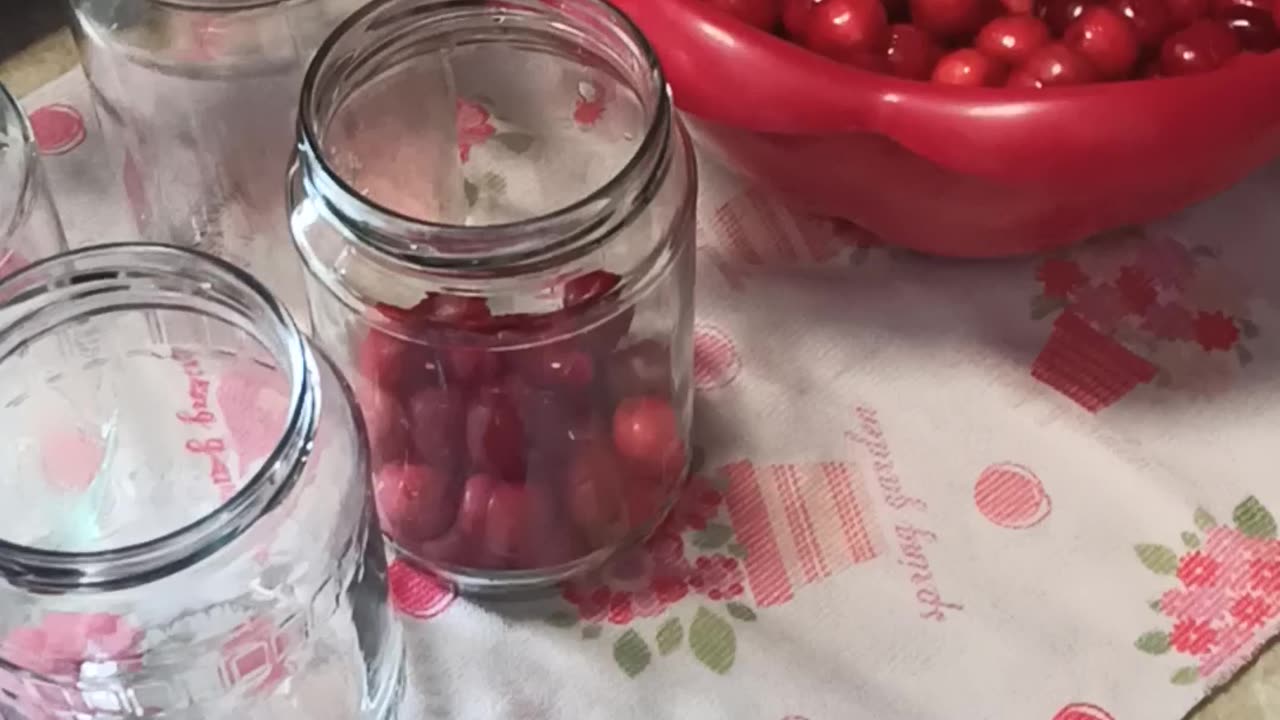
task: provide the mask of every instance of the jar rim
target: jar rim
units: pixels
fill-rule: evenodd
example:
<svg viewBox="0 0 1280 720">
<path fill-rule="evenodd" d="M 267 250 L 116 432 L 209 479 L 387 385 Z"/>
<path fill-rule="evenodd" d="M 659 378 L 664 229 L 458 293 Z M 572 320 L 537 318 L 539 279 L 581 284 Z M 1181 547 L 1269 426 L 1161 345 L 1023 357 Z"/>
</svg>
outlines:
<svg viewBox="0 0 1280 720">
<path fill-rule="evenodd" d="M 304 337 L 283 304 L 252 274 L 212 255 L 182 247 L 143 243 L 118 243 L 88 247 L 46 258 L 0 280 L 0 297 L 7 296 L 5 309 L 22 313 L 0 330 L 0 363 L 22 348 L 33 335 L 83 316 L 74 310 L 79 300 L 101 302 L 108 293 L 132 290 L 129 281 L 150 278 L 197 278 L 209 289 L 219 282 L 244 293 L 259 312 L 263 329 L 252 334 L 271 354 L 289 383 L 286 419 L 274 446 L 259 468 L 235 493 L 180 527 L 139 542 L 93 551 L 64 551 L 32 547 L 0 538 L 0 577 L 14 587 L 47 593 L 96 592 L 122 589 L 157 580 L 190 567 L 246 533 L 263 516 L 275 509 L 296 483 L 318 424 L 318 389 L 313 386 L 315 362 Z M 107 310 L 137 308 L 138 304 L 123 297 Z M 54 297 L 48 295 L 75 287 L 75 295 Z M 35 307 L 23 313 L 22 302 L 36 302 Z M 274 344 L 262 336 L 273 333 Z M 170 301 L 165 307 L 182 308 Z"/>
<path fill-rule="evenodd" d="M 411 216 L 374 201 L 358 191 L 335 168 L 322 149 L 316 90 L 339 43 L 366 22 L 405 3 L 431 3 L 446 9 L 456 4 L 448 0 L 373 0 L 346 18 L 324 40 L 310 63 L 303 80 L 298 113 L 300 163 L 305 176 L 323 186 L 320 194 L 344 207 L 355 208 L 372 218 L 372 223 L 359 223 L 383 238 L 421 236 L 463 241 L 508 236 L 507 239 L 536 238 L 529 248 L 523 243 L 506 243 L 501 250 L 470 252 L 455 260 L 436 253 L 416 252 L 400 243 L 357 237 L 363 244 L 385 255 L 405 259 L 422 268 L 476 267 L 477 263 L 504 265 L 541 260 L 579 242 L 548 243 L 546 238 L 561 234 L 566 226 L 599 228 L 611 214 L 633 215 L 634 207 L 615 208 L 623 190 L 633 185 L 649 185 L 654 174 L 665 172 L 668 163 L 652 160 L 665 155 L 674 119 L 670 94 L 656 51 L 634 22 L 607 0 L 510 0 L 489 4 L 487 8 L 525 8 L 563 12 L 565 3 L 578 3 L 603 13 L 629 44 L 646 70 L 648 88 L 636 88 L 651 93 L 655 101 L 642 138 L 624 164 L 607 180 L 576 201 L 518 221 L 478 225 L 448 223 Z"/>
<path fill-rule="evenodd" d="M 148 0 L 155 5 L 181 10 L 218 13 L 223 12 L 232 12 L 256 9 L 286 4 L 292 0 Z"/>
</svg>

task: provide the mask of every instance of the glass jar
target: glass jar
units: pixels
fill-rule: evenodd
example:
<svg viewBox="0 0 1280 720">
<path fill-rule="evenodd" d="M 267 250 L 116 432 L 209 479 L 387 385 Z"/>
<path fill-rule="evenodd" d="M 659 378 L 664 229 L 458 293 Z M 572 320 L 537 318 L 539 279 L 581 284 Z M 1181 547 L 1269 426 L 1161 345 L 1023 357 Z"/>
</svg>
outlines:
<svg viewBox="0 0 1280 720">
<path fill-rule="evenodd" d="M 472 591 L 543 585 L 586 570 L 651 532 L 677 495 L 687 469 L 691 413 L 692 309 L 696 168 L 688 136 L 674 115 L 663 76 L 646 41 L 623 16 L 599 0 L 380 0 L 353 15 L 323 44 L 304 81 L 298 156 L 290 187 L 293 236 L 306 265 L 315 336 L 346 366 L 370 428 L 378 505 L 384 531 L 402 555 Z"/>
<path fill-rule="evenodd" d="M 301 720 L 382 720 L 397 704 L 403 688 L 403 642 L 386 601 L 386 557 L 372 508 L 366 440 L 352 396 L 326 357 L 312 350 L 283 308 L 251 276 L 213 257 L 165 245 L 103 245 L 63 255 L 32 265 L 0 284 L 12 301 L 0 310 L 0 448 L 0 557 L 0 716 L 10 720 L 141 718 Z"/>
<path fill-rule="evenodd" d="M 50 193 L 31 127 L 18 103 L 4 86 L 0 84 L 0 278 L 10 274 L 34 261 L 67 250 L 65 236 Z"/>
<path fill-rule="evenodd" d="M 109 152 L 144 241 L 191 245 L 257 273 L 289 307 L 306 318 L 301 273 L 287 237 L 282 185 L 292 149 L 298 94 L 306 64 L 325 35 L 346 15 L 361 4 L 360 0 L 70 0 L 77 42 Z"/>
</svg>

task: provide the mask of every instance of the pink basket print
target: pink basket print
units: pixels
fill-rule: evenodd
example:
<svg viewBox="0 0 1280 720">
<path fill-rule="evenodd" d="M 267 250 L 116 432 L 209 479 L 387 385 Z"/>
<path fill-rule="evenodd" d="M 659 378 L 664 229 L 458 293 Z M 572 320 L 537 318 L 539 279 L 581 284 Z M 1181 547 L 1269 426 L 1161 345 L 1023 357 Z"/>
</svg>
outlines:
<svg viewBox="0 0 1280 720">
<path fill-rule="evenodd" d="M 1033 364 L 1032 376 L 1060 392 L 1091 412 L 1097 412 L 1115 403 L 1142 384 L 1151 382 L 1157 374 L 1156 366 L 1129 350 L 1113 338 L 1101 333 L 1073 312 L 1068 311 L 1061 314 L 1055 322 L 1052 334 Z"/>
<path fill-rule="evenodd" d="M 882 551 L 883 541 L 861 478 L 847 463 L 831 462 L 759 466 L 743 461 L 724 466 L 720 471 L 729 481 L 727 503 L 730 517 L 747 552 L 746 572 L 756 604 L 764 608 L 788 602 L 800 588 L 823 580 L 851 566 L 875 559 Z"/>
</svg>

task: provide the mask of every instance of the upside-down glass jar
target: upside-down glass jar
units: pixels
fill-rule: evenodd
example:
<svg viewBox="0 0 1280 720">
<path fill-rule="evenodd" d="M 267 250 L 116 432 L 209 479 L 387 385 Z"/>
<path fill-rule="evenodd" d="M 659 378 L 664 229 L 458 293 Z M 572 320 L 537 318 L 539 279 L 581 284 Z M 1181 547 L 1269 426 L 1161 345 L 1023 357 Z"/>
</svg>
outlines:
<svg viewBox="0 0 1280 720">
<path fill-rule="evenodd" d="M 0 84 L 0 278 L 19 270 L 32 262 L 66 250 L 67 246 L 62 226 L 52 199 L 31 126 L 17 101 L 4 86 Z"/>
<path fill-rule="evenodd" d="M 318 44 L 362 0 L 69 0 L 75 22 L 73 28 L 111 161 L 144 241 L 187 245 L 220 256 L 254 272 L 305 321 L 303 280 L 289 241 L 281 185 L 292 151 L 298 95 L 304 71 Z"/>
<path fill-rule="evenodd" d="M 313 351 L 282 307 L 249 275 L 207 255 L 156 245 L 104 245 L 66 254 L 33 265 L 0 283 L 0 293 L 12 299 L 0 309 L 0 485 L 0 715 L 8 720 L 148 718 L 275 720 L 384 720 L 398 704 L 404 684 L 403 643 L 387 602 L 384 546 L 373 513 L 366 440 L 351 392 L 323 354 Z"/>
<path fill-rule="evenodd" d="M 624 17 L 599 0 L 379 0 L 349 18 L 321 47 L 303 85 L 298 158 L 291 181 L 292 233 L 305 262 L 316 338 L 345 363 L 371 431 L 377 501 L 384 531 L 402 555 L 476 593 L 544 585 L 586 570 L 650 532 L 675 498 L 687 470 L 691 413 L 692 305 L 696 171 L 691 145 L 672 108 L 663 76 L 647 43 Z"/>
</svg>

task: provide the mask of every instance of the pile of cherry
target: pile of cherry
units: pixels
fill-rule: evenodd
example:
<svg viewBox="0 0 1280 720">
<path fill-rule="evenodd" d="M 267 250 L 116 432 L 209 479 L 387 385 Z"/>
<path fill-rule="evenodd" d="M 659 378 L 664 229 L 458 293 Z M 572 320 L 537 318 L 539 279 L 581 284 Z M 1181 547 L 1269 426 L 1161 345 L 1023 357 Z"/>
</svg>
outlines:
<svg viewBox="0 0 1280 720">
<path fill-rule="evenodd" d="M 1280 47 L 1280 0 L 703 0 L 762 30 L 777 32 L 812 51 L 861 68 L 910 79 L 965 86 L 1003 86 L 1033 88 L 1200 73 L 1217 69 L 1242 52 L 1265 53 Z"/>
<path fill-rule="evenodd" d="M 369 432 L 378 509 L 383 528 L 403 553 L 428 564 L 487 570 L 527 570 L 556 567 L 616 545 L 655 522 L 665 503 L 676 494 L 685 464 L 683 429 L 675 409 L 671 349 L 658 340 L 629 338 L 633 309 L 617 309 L 618 276 L 597 270 L 564 283 L 559 310 L 537 315 L 493 315 L 484 299 L 435 293 L 410 310 L 379 305 L 380 323 L 392 333 L 371 327 L 361 332 L 356 349 L 357 392 Z"/>
</svg>

